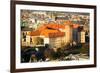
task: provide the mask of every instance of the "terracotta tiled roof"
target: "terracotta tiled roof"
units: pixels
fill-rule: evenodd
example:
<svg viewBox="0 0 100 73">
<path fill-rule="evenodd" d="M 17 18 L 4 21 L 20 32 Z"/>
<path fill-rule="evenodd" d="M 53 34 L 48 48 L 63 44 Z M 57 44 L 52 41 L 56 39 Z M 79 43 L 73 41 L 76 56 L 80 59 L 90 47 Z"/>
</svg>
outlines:
<svg viewBox="0 0 100 73">
<path fill-rule="evenodd" d="M 43 32 L 42 30 L 40 35 L 42 35 L 46 37 L 54 38 L 57 37 L 61 37 L 65 35 L 65 33 L 63 32 L 59 32 L 61 31 L 57 30 L 45 29 Z"/>
<path fill-rule="evenodd" d="M 65 35 L 65 33 L 60 31 L 59 32 L 59 28 L 64 29 L 66 27 L 64 25 L 54 24 L 47 24 L 45 25 L 44 25 L 39 28 L 37 29 L 39 30 L 33 31 L 31 32 L 31 36 L 37 36 L 41 35 L 47 37 L 53 38 L 57 37 L 61 37 Z"/>
<path fill-rule="evenodd" d="M 65 27 L 65 25 L 61 24 L 47 24 L 46 27 L 48 28 L 57 29 L 61 28 L 59 29 L 64 29 Z"/>
<path fill-rule="evenodd" d="M 38 28 L 38 30 L 34 31 L 31 32 L 31 36 L 37 36 L 41 35 L 47 37 L 53 38 L 57 37 L 61 37 L 65 35 L 65 33 L 60 31 L 59 29 L 65 29 L 66 24 L 67 25 L 70 25 L 74 28 L 78 28 L 79 26 L 79 24 L 72 24 L 72 22 L 71 21 L 68 21 L 64 22 L 64 24 L 60 24 L 52 23 L 46 24 Z"/>
<path fill-rule="evenodd" d="M 40 35 L 40 31 L 36 30 L 37 31 L 32 31 L 30 34 L 30 36 L 39 36 Z"/>
</svg>

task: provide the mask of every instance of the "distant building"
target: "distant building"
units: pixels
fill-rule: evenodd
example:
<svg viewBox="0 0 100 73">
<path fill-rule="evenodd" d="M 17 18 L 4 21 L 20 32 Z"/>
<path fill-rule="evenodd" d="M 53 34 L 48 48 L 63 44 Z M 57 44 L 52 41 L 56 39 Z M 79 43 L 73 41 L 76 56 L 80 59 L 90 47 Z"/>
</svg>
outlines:
<svg viewBox="0 0 100 73">
<path fill-rule="evenodd" d="M 27 28 L 22 28 L 21 31 L 21 40 L 22 44 L 21 42 L 22 46 L 29 46 L 30 44 L 30 34 L 33 29 Z"/>
</svg>

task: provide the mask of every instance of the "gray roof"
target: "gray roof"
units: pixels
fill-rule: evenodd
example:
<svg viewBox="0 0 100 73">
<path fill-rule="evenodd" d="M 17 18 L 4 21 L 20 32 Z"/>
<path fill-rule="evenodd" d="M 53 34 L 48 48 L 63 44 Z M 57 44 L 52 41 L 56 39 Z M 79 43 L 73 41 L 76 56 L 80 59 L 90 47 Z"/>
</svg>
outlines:
<svg viewBox="0 0 100 73">
<path fill-rule="evenodd" d="M 25 31 L 33 31 L 33 29 L 31 28 L 23 28 L 20 30 Z"/>
</svg>

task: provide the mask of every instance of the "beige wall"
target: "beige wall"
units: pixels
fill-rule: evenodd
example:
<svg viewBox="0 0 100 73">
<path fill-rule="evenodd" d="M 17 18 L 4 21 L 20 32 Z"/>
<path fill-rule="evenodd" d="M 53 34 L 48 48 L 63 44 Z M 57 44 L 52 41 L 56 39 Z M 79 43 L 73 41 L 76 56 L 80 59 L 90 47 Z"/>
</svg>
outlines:
<svg viewBox="0 0 100 73">
<path fill-rule="evenodd" d="M 30 36 L 28 34 L 31 32 L 29 31 L 22 31 L 21 33 L 21 38 L 22 46 L 29 46 L 30 44 Z M 24 42 L 24 39 L 22 37 L 23 37 L 23 33 L 27 34 L 26 35 L 26 42 Z"/>
<path fill-rule="evenodd" d="M 66 25 L 64 32 L 65 30 L 65 37 L 64 38 L 66 39 L 64 39 L 66 43 L 68 43 L 72 41 L 72 27 L 70 25 Z"/>
<path fill-rule="evenodd" d="M 65 45 L 63 44 L 67 44 L 72 41 L 72 27 L 70 25 L 66 25 L 65 29 L 61 29 L 60 31 L 65 32 L 65 36 L 61 37 L 53 38 L 48 38 L 48 40 L 45 39 L 45 41 L 49 41 L 47 42 L 49 43 L 51 48 L 55 47 L 58 48 L 62 46 L 62 44 Z"/>
</svg>

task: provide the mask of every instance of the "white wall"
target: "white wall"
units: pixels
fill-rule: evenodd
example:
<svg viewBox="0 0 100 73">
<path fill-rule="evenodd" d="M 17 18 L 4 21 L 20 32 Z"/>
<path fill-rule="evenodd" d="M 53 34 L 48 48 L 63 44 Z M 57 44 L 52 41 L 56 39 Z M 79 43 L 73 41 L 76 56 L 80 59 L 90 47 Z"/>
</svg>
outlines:
<svg viewBox="0 0 100 73">
<path fill-rule="evenodd" d="M 0 73 L 10 73 L 10 69 L 9 71 L 10 67 L 10 0 L 0 0 Z M 99 58 L 100 54 L 100 48 L 99 44 L 100 38 L 99 38 L 98 38 L 97 55 L 98 55 L 97 59 L 98 63 L 97 64 L 97 68 L 92 68 L 76 69 L 60 70 L 47 71 L 35 72 L 33 73 L 46 73 L 44 72 L 49 73 L 53 73 L 51 72 L 58 73 L 62 73 L 60 72 L 65 73 L 99 73 L 100 71 L 100 56 Z M 97 22 L 98 26 L 97 27 L 98 31 L 97 29 L 98 33 L 99 33 L 100 30 L 100 2 L 99 2 L 100 0 L 33 0 L 35 1 L 39 1 L 43 2 L 41 1 L 45 2 L 43 1 L 48 2 L 64 3 L 79 4 L 84 4 L 93 5 L 97 5 L 97 12 L 98 10 L 97 17 Z M 100 34 L 99 34 L 98 35 L 98 37 L 100 37 Z M 34 72 L 29 72 L 32 73 Z"/>
</svg>

